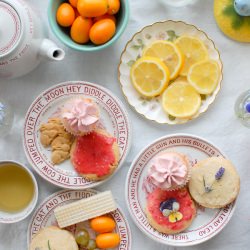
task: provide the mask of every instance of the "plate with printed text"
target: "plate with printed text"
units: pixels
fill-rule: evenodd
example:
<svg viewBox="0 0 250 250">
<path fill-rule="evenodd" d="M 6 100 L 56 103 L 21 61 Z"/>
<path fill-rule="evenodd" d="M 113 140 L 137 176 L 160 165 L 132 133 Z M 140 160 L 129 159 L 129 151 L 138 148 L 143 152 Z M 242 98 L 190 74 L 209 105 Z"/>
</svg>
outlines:
<svg viewBox="0 0 250 250">
<path fill-rule="evenodd" d="M 55 193 L 50 196 L 44 200 L 36 210 L 32 218 L 31 219 L 27 233 L 27 245 L 29 245 L 33 237 L 43 228 L 53 226 L 58 227 L 58 223 L 54 214 L 54 210 L 58 207 L 83 199 L 88 198 L 98 193 L 96 190 L 90 189 L 84 190 L 62 190 Z M 132 242 L 131 237 L 131 233 L 129 225 L 125 217 L 123 212 L 119 206 L 117 206 L 117 209 L 112 212 L 107 214 L 115 221 L 116 226 L 113 232 L 118 234 L 120 239 L 120 244 L 112 249 L 119 250 L 130 250 Z M 91 239 L 95 239 L 97 235 L 91 228 L 89 221 L 84 221 L 79 223 L 69 226 L 64 229 L 72 233 L 76 238 L 77 231 L 83 229 L 88 231 Z M 79 250 L 84 250 L 87 248 L 79 246 Z"/>
<path fill-rule="evenodd" d="M 53 184 L 63 188 L 74 189 L 79 189 L 90 188 L 99 185 L 112 177 L 122 165 L 129 151 L 130 145 L 130 135 L 131 131 L 127 113 L 121 102 L 108 90 L 96 84 L 80 81 L 72 81 L 70 82 L 65 82 L 54 86 L 46 90 L 37 97 L 28 110 L 26 115 L 23 134 L 23 142 L 24 150 L 29 161 L 32 166 L 37 173 L 46 180 Z M 116 139 L 119 149 L 120 158 L 115 172 L 106 179 L 99 181 L 91 181 L 82 177 L 77 173 L 69 159 L 66 160 L 59 164 L 53 164 L 51 158 L 51 147 L 45 147 L 41 144 L 40 137 L 41 136 L 40 129 L 41 125 L 47 123 L 48 119 L 56 117 L 67 100 L 75 97 L 81 97 L 90 99 L 96 103 L 100 111 L 100 126 Z"/>
<path fill-rule="evenodd" d="M 206 140 L 196 136 L 187 134 L 173 134 L 158 139 L 143 149 L 135 158 L 130 168 L 127 178 L 125 191 L 126 195 L 127 206 L 132 218 L 139 229 L 149 237 L 156 241 L 167 245 L 178 246 L 189 246 L 199 244 L 208 240 L 218 234 L 227 224 L 233 215 L 235 208 L 235 202 L 232 203 L 220 209 L 209 209 L 196 204 L 196 215 L 191 225 L 185 230 L 177 234 L 168 234 L 160 233 L 149 224 L 145 211 L 147 202 L 147 196 L 149 193 L 147 187 L 147 182 L 148 170 L 153 158 L 161 152 L 175 152 L 185 154 L 188 158 L 192 166 L 201 160 L 211 157 L 217 157 L 221 156 L 227 158 L 216 146 Z"/>
</svg>

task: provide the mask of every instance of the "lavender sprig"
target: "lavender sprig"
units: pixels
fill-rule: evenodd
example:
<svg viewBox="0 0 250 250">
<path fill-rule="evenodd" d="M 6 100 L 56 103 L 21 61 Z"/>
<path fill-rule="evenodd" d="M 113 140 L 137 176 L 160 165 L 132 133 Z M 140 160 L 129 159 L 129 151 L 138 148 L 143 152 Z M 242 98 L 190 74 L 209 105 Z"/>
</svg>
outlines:
<svg viewBox="0 0 250 250">
<path fill-rule="evenodd" d="M 215 175 L 215 179 L 210 186 L 207 186 L 204 175 L 203 178 L 203 183 L 205 191 L 205 193 L 208 193 L 212 191 L 213 190 L 212 187 L 216 179 L 216 181 L 218 181 L 223 177 L 225 170 L 225 168 L 224 167 L 220 167 L 218 171 L 217 171 Z"/>
<path fill-rule="evenodd" d="M 49 239 L 48 242 L 48 250 L 51 250 L 50 243 Z"/>
<path fill-rule="evenodd" d="M 208 193 L 212 191 L 212 184 L 211 187 L 207 186 L 205 180 L 204 175 L 203 177 L 203 182 L 204 188 L 206 193 Z"/>
<path fill-rule="evenodd" d="M 220 168 L 215 175 L 215 178 L 217 181 L 221 179 L 225 171 L 225 168 L 224 167 L 220 167 Z"/>
</svg>

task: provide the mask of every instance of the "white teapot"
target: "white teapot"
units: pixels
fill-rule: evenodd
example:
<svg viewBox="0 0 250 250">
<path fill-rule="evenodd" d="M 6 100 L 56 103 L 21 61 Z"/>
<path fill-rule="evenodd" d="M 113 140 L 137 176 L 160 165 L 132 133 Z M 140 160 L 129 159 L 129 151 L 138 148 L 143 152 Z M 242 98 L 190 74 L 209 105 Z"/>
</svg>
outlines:
<svg viewBox="0 0 250 250">
<path fill-rule="evenodd" d="M 65 54 L 63 50 L 59 48 L 51 41 L 45 38 L 45 30 L 40 20 L 30 7 L 28 5 L 26 1 L 20 0 L 0 0 L 0 78 L 14 78 L 26 74 L 34 69 L 44 58 L 50 60 L 58 61 L 63 59 Z"/>
</svg>

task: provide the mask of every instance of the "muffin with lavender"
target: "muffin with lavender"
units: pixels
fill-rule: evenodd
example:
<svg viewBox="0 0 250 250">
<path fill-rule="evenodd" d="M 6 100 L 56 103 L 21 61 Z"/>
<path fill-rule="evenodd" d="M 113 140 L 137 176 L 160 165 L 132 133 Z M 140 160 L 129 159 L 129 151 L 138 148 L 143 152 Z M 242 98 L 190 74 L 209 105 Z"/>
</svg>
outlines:
<svg viewBox="0 0 250 250">
<path fill-rule="evenodd" d="M 228 160 L 222 157 L 213 157 L 200 161 L 192 168 L 191 173 L 191 177 L 189 183 L 189 190 L 192 197 L 197 203 L 205 207 L 212 208 L 220 208 L 224 207 L 229 204 L 235 200 L 239 192 L 240 188 L 240 178 L 235 168 L 232 163 Z"/>
</svg>

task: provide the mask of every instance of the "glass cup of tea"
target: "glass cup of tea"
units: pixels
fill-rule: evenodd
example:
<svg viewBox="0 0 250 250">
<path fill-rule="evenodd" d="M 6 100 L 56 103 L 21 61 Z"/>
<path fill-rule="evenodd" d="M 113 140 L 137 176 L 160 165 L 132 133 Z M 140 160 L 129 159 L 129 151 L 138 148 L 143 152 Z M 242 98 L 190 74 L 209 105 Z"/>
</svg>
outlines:
<svg viewBox="0 0 250 250">
<path fill-rule="evenodd" d="M 35 178 L 31 171 L 24 165 L 14 161 L 0 161 L 0 219 L 0 223 L 13 223 L 18 222 L 26 218 L 33 210 L 37 202 L 38 196 L 38 186 Z"/>
</svg>

